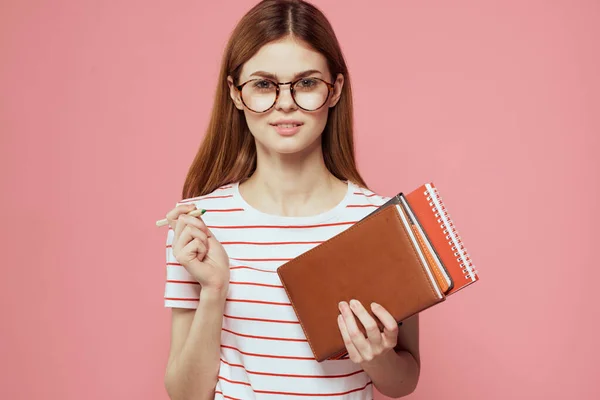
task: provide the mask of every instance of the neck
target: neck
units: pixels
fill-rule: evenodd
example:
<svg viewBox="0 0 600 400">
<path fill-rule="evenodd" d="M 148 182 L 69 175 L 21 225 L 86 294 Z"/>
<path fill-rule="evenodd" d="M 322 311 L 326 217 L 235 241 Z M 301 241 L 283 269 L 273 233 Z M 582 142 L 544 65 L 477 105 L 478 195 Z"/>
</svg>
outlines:
<svg viewBox="0 0 600 400">
<path fill-rule="evenodd" d="M 247 202 L 256 208 L 264 212 L 287 216 L 303 216 L 314 215 L 329 210 L 339 203 L 343 198 L 348 186 L 331 174 L 325 166 L 321 146 L 307 154 L 279 155 L 266 154 L 260 151 L 257 155 L 257 168 L 253 175 L 240 186 L 240 191 Z"/>
</svg>

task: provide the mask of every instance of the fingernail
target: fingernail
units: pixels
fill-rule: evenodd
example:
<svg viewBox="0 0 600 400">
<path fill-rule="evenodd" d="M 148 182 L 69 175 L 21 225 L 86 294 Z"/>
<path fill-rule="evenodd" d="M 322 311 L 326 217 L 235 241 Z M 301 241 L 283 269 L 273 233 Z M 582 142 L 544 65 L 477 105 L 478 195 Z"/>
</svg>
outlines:
<svg viewBox="0 0 600 400">
<path fill-rule="evenodd" d="M 202 216 L 205 212 L 206 213 L 207 210 L 206 209 L 202 209 L 201 212 L 200 216 L 201 214 Z"/>
<path fill-rule="evenodd" d="M 380 305 L 378 303 L 372 302 L 371 305 L 373 307 L 379 307 Z"/>
<path fill-rule="evenodd" d="M 341 301 L 338 303 L 338 307 L 341 311 L 343 306 L 343 301 Z"/>
<path fill-rule="evenodd" d="M 354 307 L 358 305 L 358 301 L 354 299 L 350 300 L 350 306 L 353 306 Z"/>
</svg>

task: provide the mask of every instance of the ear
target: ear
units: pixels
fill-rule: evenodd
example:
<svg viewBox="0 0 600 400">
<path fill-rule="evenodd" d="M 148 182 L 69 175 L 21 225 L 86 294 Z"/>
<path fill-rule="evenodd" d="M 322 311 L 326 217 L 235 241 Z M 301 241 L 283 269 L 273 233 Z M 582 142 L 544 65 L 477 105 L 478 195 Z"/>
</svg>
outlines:
<svg viewBox="0 0 600 400">
<path fill-rule="evenodd" d="M 329 103 L 329 107 L 331 108 L 335 106 L 339 100 L 341 96 L 344 82 L 344 78 L 343 74 L 339 73 L 336 78 L 336 80 L 334 83 L 333 93 Z"/>
<path fill-rule="evenodd" d="M 243 110 L 243 104 L 241 100 L 240 94 L 234 84 L 232 76 L 228 76 L 227 79 L 227 84 L 228 82 L 230 96 L 233 101 L 235 106 L 240 110 Z"/>
</svg>

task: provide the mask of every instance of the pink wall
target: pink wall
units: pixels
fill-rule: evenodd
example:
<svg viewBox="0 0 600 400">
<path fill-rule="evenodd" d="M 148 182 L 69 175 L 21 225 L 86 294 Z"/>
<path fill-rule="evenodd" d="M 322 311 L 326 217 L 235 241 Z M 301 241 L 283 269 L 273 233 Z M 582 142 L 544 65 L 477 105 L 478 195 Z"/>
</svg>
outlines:
<svg viewBox="0 0 600 400">
<path fill-rule="evenodd" d="M 598 53 L 600 3 L 596 1 L 453 1 L 368 1 L 327 1 L 317 1 L 334 25 L 350 65 L 355 94 L 359 163 L 372 188 L 388 196 L 432 180 L 438 185 L 481 274 L 482 281 L 422 315 L 423 377 L 413 399 L 600 399 L 598 327 L 598 233 L 600 101 L 600 60 Z M 62 1 L 3 1 L 0 7 L 0 160 L 2 224 L 2 324 L 0 330 L 0 399 L 70 399 L 167 399 L 162 383 L 169 339 L 169 312 L 163 308 L 165 230 L 153 225 L 177 201 L 184 176 L 206 125 L 221 51 L 233 24 L 255 2 L 203 2 L 125 1 Z"/>
</svg>

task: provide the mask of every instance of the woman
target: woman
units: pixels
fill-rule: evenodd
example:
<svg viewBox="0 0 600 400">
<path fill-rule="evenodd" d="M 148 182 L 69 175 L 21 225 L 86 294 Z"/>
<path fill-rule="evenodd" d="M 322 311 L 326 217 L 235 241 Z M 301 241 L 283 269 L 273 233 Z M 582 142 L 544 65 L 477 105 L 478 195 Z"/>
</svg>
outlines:
<svg viewBox="0 0 600 400">
<path fill-rule="evenodd" d="M 401 397 L 414 391 L 419 377 L 418 320 L 415 316 L 399 327 L 383 306 L 341 301 L 338 325 L 349 355 L 343 359 L 316 362 L 277 274 L 277 267 L 347 228 L 388 200 L 370 191 L 356 169 L 353 148 L 352 100 L 348 71 L 333 29 L 321 11 L 301 0 L 270 0 L 259 3 L 242 18 L 229 40 L 221 68 L 213 112 L 206 136 L 191 166 L 183 190 L 183 200 L 166 215 L 171 227 L 167 239 L 167 279 L 164 304 L 172 309 L 172 335 L 165 384 L 171 399 L 282 399 L 314 397 L 356 399 L 373 399 L 373 385 L 386 396 Z M 386 328 L 381 333 L 365 308 L 370 307 Z M 195 208 L 208 210 L 201 218 L 184 215 Z M 357 325 L 363 323 L 369 335 L 363 337 Z"/>
</svg>

